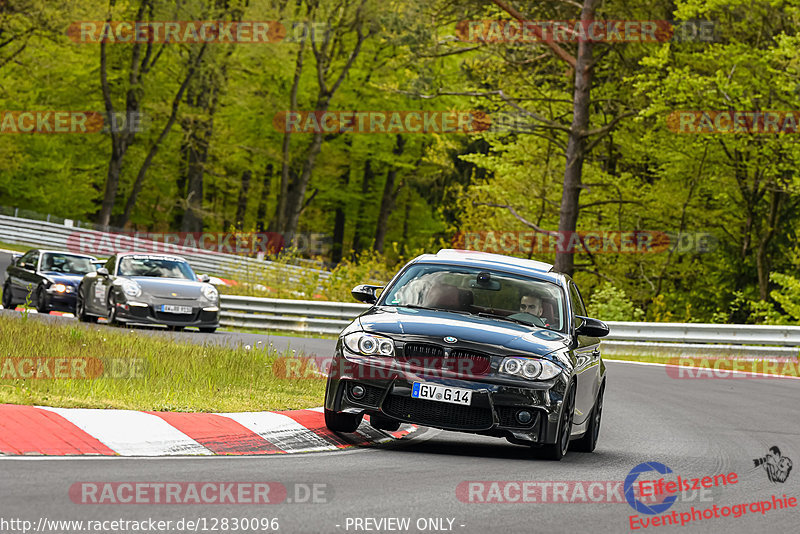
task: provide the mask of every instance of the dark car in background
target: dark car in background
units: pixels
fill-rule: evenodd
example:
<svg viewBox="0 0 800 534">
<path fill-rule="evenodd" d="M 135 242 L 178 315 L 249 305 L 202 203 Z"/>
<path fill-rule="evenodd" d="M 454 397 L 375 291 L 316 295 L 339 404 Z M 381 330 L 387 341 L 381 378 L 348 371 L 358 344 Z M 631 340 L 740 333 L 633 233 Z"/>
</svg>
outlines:
<svg viewBox="0 0 800 534">
<path fill-rule="evenodd" d="M 128 323 L 165 325 L 176 331 L 187 327 L 197 327 L 201 332 L 212 333 L 219 327 L 219 294 L 216 288 L 208 282 L 207 276 L 198 279 L 188 262 L 183 257 L 160 254 L 124 253 L 111 256 L 102 267 L 84 277 L 79 286 L 76 315 L 80 321 L 96 322 L 98 317 L 106 317 L 109 324 Z"/>
<path fill-rule="evenodd" d="M 63 311 L 75 313 L 77 298 L 77 288 L 84 275 L 95 271 L 97 259 L 91 256 L 60 251 L 34 249 L 17 258 L 7 268 L 3 287 L 2 304 L 4 308 L 12 308 L 16 305 L 27 301 L 34 305 L 39 313 L 48 313 L 52 311 Z"/>
<path fill-rule="evenodd" d="M 413 260 L 398 273 L 378 297 L 379 286 L 360 285 L 353 290 L 355 299 L 374 305 L 341 331 L 327 383 L 324 411 L 327 428 L 339 432 L 354 432 L 367 414 L 373 427 L 393 431 L 402 423 L 411 423 L 443 429 L 503 437 L 516 444 L 531 446 L 538 455 L 559 461 L 569 449 L 592 452 L 598 441 L 607 371 L 599 353 L 599 338 L 608 334 L 608 326 L 596 319 L 588 318 L 578 289 L 570 277 L 553 271 L 550 264 L 493 254 L 442 249 L 437 255 L 423 255 Z"/>
</svg>

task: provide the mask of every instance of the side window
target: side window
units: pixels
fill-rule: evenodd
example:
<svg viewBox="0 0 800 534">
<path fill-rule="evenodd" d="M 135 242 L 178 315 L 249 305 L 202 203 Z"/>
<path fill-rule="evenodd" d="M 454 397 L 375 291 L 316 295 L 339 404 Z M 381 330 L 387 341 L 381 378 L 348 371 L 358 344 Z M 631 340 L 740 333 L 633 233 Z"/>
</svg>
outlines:
<svg viewBox="0 0 800 534">
<path fill-rule="evenodd" d="M 586 310 L 579 292 L 576 286 L 573 282 L 569 282 L 570 295 L 570 299 L 572 303 L 573 311 L 575 315 L 586 316 Z"/>
<path fill-rule="evenodd" d="M 115 275 L 115 270 L 116 256 L 111 256 L 107 261 L 105 265 L 104 266 L 108 271 L 111 275 Z"/>
<path fill-rule="evenodd" d="M 22 256 L 18 262 L 18 265 L 23 268 L 35 269 L 37 264 L 39 255 L 38 251 L 30 251 Z"/>
</svg>

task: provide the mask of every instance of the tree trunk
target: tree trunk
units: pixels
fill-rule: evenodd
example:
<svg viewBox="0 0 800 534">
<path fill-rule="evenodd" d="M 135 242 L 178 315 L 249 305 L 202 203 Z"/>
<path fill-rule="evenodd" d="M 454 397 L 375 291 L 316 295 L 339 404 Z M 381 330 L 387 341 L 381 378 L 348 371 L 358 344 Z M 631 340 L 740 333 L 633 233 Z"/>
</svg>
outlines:
<svg viewBox="0 0 800 534">
<path fill-rule="evenodd" d="M 119 184 L 120 173 L 124 157 L 130 145 L 134 142 L 135 132 L 127 127 L 120 131 L 115 128 L 110 129 L 112 152 L 108 169 L 103 199 L 97 221 L 100 226 L 109 226 Z M 126 119 L 133 117 L 138 117 L 142 90 L 140 86 L 140 74 L 146 74 L 156 61 L 148 64 L 152 50 L 152 42 L 146 45 L 144 58 L 141 57 L 143 43 L 136 41 L 132 47 L 131 58 L 128 76 L 128 89 L 126 95 Z M 108 78 L 106 43 L 101 40 L 100 47 L 100 68 L 101 86 L 107 119 L 113 124 L 115 110 L 111 97 L 111 91 Z M 140 21 L 144 20 L 146 11 L 152 8 L 151 0 L 141 0 L 135 20 Z M 111 11 L 106 21 L 111 22 Z M 115 2 L 111 1 L 109 7 L 113 7 Z"/>
<path fill-rule="evenodd" d="M 201 48 L 195 59 L 190 65 L 187 73 L 172 102 L 170 115 L 165 125 L 156 141 L 152 144 L 144 161 L 140 167 L 130 195 L 126 203 L 124 211 L 119 220 L 119 226 L 122 227 L 128 222 L 141 190 L 145 176 L 152 162 L 160 147 L 169 133 L 176 120 L 181 100 L 192 78 L 199 66 L 201 62 L 206 49 L 206 43 Z"/>
<path fill-rule="evenodd" d="M 405 256 L 407 249 L 407 244 L 409 233 L 409 221 L 411 213 L 411 207 L 412 199 L 411 195 L 407 195 L 407 198 L 405 206 L 405 214 L 403 226 L 402 237 L 400 245 L 400 255 Z"/>
<path fill-rule="evenodd" d="M 356 227 L 352 247 L 354 256 L 356 256 L 366 247 L 363 242 L 367 223 L 366 218 L 367 214 L 370 210 L 365 207 L 370 205 L 367 198 L 371 190 L 374 179 L 374 172 L 371 165 L 371 160 L 367 159 L 365 163 L 362 179 L 360 200 L 357 212 Z"/>
<path fill-rule="evenodd" d="M 258 232 L 264 232 L 265 228 L 264 222 L 266 218 L 267 208 L 270 192 L 272 175 L 273 173 L 273 164 L 268 164 L 265 172 L 259 205 L 256 218 L 256 228 Z"/>
<path fill-rule="evenodd" d="M 346 225 L 347 202 L 345 197 L 336 201 L 333 236 L 332 240 L 331 259 L 332 263 L 337 264 L 342 261 L 344 250 L 344 240 Z M 348 190 L 351 169 L 350 162 L 350 149 L 352 145 L 352 137 L 348 137 L 344 139 L 348 150 L 347 166 L 339 177 L 340 190 L 344 192 Z"/>
<path fill-rule="evenodd" d="M 578 45 L 575 72 L 575 84 L 573 98 L 573 119 L 568 139 L 561 205 L 558 231 L 566 246 L 576 229 L 579 210 L 579 199 L 581 188 L 582 168 L 585 156 L 586 138 L 590 115 L 591 91 L 593 60 L 593 43 L 584 39 Z M 574 272 L 574 250 L 557 250 L 554 270 L 572 276 Z M 596 7 L 600 0 L 584 0 L 581 16 L 582 24 L 588 24 L 594 19 Z"/>
<path fill-rule="evenodd" d="M 383 253 L 384 251 L 386 232 L 388 221 L 395 204 L 395 199 L 397 192 L 394 187 L 397 171 L 397 167 L 393 166 L 387 174 L 387 178 L 384 186 L 375 233 L 374 248 L 376 252 Z M 401 156 L 404 150 L 405 140 L 399 133 L 396 137 L 396 145 L 392 153 L 397 157 Z"/>
<path fill-rule="evenodd" d="M 247 200 L 252 174 L 250 170 L 245 170 L 242 175 L 240 193 L 238 199 L 235 221 L 236 227 L 239 231 L 243 229 L 247 206 Z"/>
<path fill-rule="evenodd" d="M 269 225 L 269 231 L 274 232 L 284 232 L 287 218 L 287 207 L 290 184 L 290 140 L 291 132 L 285 130 L 282 141 L 281 174 L 280 187 L 278 193 L 275 214 Z M 303 57 L 305 40 L 302 40 L 297 54 L 294 76 L 290 96 L 290 111 L 296 111 L 298 106 L 297 97 L 303 65 Z"/>
</svg>

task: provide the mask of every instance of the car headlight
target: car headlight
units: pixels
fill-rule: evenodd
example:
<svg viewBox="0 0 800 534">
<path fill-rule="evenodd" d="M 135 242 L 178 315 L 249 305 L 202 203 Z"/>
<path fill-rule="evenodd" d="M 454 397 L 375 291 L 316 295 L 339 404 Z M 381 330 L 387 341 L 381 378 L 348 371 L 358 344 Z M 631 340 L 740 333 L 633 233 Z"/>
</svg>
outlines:
<svg viewBox="0 0 800 534">
<path fill-rule="evenodd" d="M 213 285 L 207 284 L 202 287 L 202 292 L 205 298 L 211 301 L 216 301 L 219 295 L 217 289 Z"/>
<path fill-rule="evenodd" d="M 548 380 L 558 376 L 561 372 L 561 368 L 553 363 L 543 359 L 538 359 L 515 357 L 504 358 L 500 366 L 499 372 L 506 374 L 517 376 L 530 380 Z"/>
<path fill-rule="evenodd" d="M 64 284 L 58 283 L 51 286 L 51 290 L 52 290 L 59 293 L 63 293 L 67 291 L 67 286 Z"/>
<path fill-rule="evenodd" d="M 345 335 L 343 339 L 345 345 L 351 352 L 367 355 L 390 357 L 394 357 L 394 344 L 392 340 L 388 338 L 363 332 L 356 332 Z"/>
<path fill-rule="evenodd" d="M 136 297 L 140 296 L 142 292 L 140 286 L 135 282 L 129 280 L 122 283 L 122 289 L 126 296 L 131 297 Z"/>
</svg>

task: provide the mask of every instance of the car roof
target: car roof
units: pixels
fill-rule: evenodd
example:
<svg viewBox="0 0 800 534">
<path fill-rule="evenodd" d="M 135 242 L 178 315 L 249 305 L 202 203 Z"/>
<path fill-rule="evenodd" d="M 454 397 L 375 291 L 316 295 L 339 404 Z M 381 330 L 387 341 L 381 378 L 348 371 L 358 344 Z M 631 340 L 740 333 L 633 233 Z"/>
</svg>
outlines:
<svg viewBox="0 0 800 534">
<path fill-rule="evenodd" d="M 452 265 L 460 265 L 474 267 L 494 268 L 528 276 L 533 275 L 540 278 L 562 284 L 563 275 L 552 270 L 553 264 L 533 260 L 477 251 L 454 249 L 442 249 L 436 254 L 425 254 L 414 259 L 411 263 L 438 263 Z"/>
<path fill-rule="evenodd" d="M 91 259 L 96 260 L 97 258 L 91 255 L 87 254 L 73 252 L 60 250 L 31 249 L 28 252 L 35 250 L 42 254 L 52 253 L 57 254 L 62 254 L 72 256 L 82 257 Z"/>
<path fill-rule="evenodd" d="M 160 258 L 178 259 L 187 263 L 190 263 L 184 258 L 176 254 L 164 253 L 133 252 L 117 253 L 116 256 L 119 258 L 130 256 L 144 256 Z"/>
</svg>

